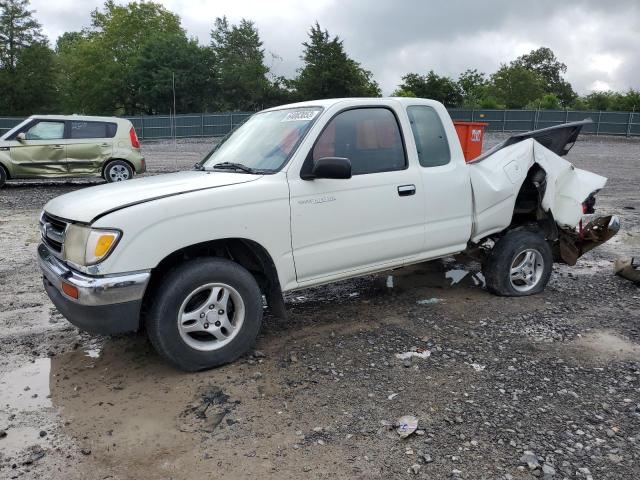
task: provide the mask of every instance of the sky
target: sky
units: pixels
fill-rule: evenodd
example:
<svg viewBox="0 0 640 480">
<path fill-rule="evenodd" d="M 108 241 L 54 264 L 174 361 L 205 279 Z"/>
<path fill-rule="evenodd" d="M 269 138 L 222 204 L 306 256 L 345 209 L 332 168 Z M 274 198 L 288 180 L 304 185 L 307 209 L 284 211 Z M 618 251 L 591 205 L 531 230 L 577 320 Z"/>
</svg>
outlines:
<svg viewBox="0 0 640 480">
<path fill-rule="evenodd" d="M 469 67 L 490 74 L 503 64 L 540 46 L 549 46 L 568 67 L 565 77 L 581 95 L 596 90 L 615 90 L 640 89 L 640 0 L 486 0 L 480 1 L 458 0 L 316 0 L 310 1 L 290 0 L 155 0 L 180 16 L 188 35 L 206 44 L 216 16 L 226 15 L 232 23 L 246 18 L 254 21 L 264 43 L 266 62 L 274 74 L 292 77 L 301 64 L 300 54 L 310 26 L 316 21 L 331 34 L 343 39 L 346 52 L 365 68 L 372 71 L 384 94 L 390 94 L 401 81 L 402 75 L 411 72 L 424 74 L 431 70 L 455 78 Z M 66 31 L 78 30 L 89 25 L 90 11 L 104 4 L 98 0 L 32 0 L 31 5 L 51 42 Z"/>
</svg>

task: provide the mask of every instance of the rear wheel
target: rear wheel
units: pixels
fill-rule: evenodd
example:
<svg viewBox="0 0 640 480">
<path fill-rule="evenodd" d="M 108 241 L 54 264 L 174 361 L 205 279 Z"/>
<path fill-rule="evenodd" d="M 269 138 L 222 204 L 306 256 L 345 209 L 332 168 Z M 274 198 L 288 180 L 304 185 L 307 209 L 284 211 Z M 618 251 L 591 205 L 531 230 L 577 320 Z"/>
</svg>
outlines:
<svg viewBox="0 0 640 480">
<path fill-rule="evenodd" d="M 122 160 L 115 160 L 108 163 L 105 168 L 103 176 L 107 182 L 111 182 L 124 181 L 133 178 L 133 170 L 131 166 L 126 162 Z"/>
<path fill-rule="evenodd" d="M 8 175 L 4 167 L 0 165 L 0 188 L 4 185 L 8 177 Z"/>
<path fill-rule="evenodd" d="M 188 371 L 196 371 L 215 367 L 233 361 L 250 349 L 256 338 L 262 322 L 262 295 L 254 277 L 243 267 L 227 259 L 215 258 L 200 258 L 184 263 L 163 277 L 162 284 L 155 293 L 146 323 L 148 335 L 157 352 L 176 367 Z"/>
<path fill-rule="evenodd" d="M 549 280 L 551 274 L 553 259 L 552 251 L 550 246 L 543 236 L 535 232 L 520 230 L 509 232 L 496 243 L 483 265 L 483 270 L 487 287 L 492 293 L 503 296 L 523 296 L 536 294 L 543 291 Z"/>
</svg>

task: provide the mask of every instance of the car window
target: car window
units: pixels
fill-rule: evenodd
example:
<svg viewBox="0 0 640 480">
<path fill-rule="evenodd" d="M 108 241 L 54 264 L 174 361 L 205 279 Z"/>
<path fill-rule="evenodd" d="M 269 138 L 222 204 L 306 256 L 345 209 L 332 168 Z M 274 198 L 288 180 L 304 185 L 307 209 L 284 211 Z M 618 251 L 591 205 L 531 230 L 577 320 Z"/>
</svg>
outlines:
<svg viewBox="0 0 640 480">
<path fill-rule="evenodd" d="M 410 106 L 407 110 L 411 125 L 412 130 L 416 145 L 420 165 L 424 167 L 431 167 L 445 165 L 450 162 L 450 151 L 447 136 L 440 118 L 434 108 L 429 106 Z"/>
<path fill-rule="evenodd" d="M 64 135 L 64 122 L 46 121 L 41 121 L 31 127 L 24 133 L 27 140 L 54 140 L 63 139 Z"/>
<path fill-rule="evenodd" d="M 70 136 L 71 139 L 111 138 L 114 138 L 116 131 L 116 124 L 107 122 L 79 121 L 71 121 Z"/>
<path fill-rule="evenodd" d="M 313 162 L 323 157 L 345 157 L 350 159 L 352 166 L 352 175 L 356 175 L 406 169 L 406 159 L 399 127 L 394 114 L 386 108 L 360 108 L 345 111 L 333 118 L 325 128 L 313 148 L 312 156 Z"/>
</svg>

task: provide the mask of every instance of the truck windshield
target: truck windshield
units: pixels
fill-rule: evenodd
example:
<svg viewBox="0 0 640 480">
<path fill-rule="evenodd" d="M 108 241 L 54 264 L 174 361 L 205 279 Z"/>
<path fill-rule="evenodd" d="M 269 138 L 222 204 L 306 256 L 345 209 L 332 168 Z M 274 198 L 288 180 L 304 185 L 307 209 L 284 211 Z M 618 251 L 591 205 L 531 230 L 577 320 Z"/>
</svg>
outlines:
<svg viewBox="0 0 640 480">
<path fill-rule="evenodd" d="M 255 114 L 241 126 L 219 144 L 203 161 L 201 165 L 205 170 L 227 169 L 250 173 L 272 173 L 279 170 L 288 160 L 321 111 L 320 107 L 303 107 L 277 110 Z"/>
</svg>

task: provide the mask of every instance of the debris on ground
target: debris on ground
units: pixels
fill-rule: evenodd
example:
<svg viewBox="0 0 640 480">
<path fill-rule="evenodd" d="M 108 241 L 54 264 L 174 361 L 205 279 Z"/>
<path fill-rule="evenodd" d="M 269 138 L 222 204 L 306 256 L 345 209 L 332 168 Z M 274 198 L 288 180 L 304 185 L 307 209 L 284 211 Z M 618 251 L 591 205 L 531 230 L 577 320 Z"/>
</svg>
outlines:
<svg viewBox="0 0 640 480">
<path fill-rule="evenodd" d="M 238 402 L 229 402 L 229 396 L 217 387 L 209 387 L 198 396 L 196 401 L 187 407 L 179 416 L 180 424 L 178 427 L 180 431 L 189 433 L 199 431 L 207 433 L 213 433 L 216 428 L 221 424 L 225 416 L 229 414 Z"/>
<path fill-rule="evenodd" d="M 414 357 L 424 359 L 429 358 L 432 353 L 428 350 L 415 349 L 417 350 L 414 350 L 402 353 L 398 353 L 394 356 L 401 360 L 406 360 Z"/>
<path fill-rule="evenodd" d="M 614 263 L 614 273 L 633 282 L 640 284 L 640 265 L 636 264 L 634 258 L 629 259 L 616 259 Z"/>
<path fill-rule="evenodd" d="M 396 431 L 401 438 L 406 438 L 416 431 L 418 424 L 418 420 L 416 416 L 406 415 L 399 418 L 396 423 Z"/>
<path fill-rule="evenodd" d="M 431 298 L 419 300 L 416 303 L 419 305 L 430 305 L 439 303 L 441 300 L 435 297 L 433 297 Z"/>
</svg>

